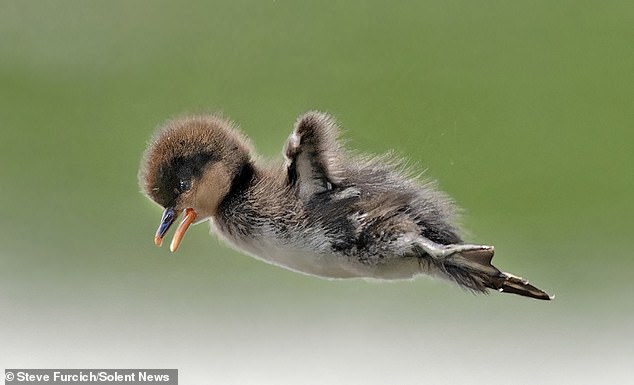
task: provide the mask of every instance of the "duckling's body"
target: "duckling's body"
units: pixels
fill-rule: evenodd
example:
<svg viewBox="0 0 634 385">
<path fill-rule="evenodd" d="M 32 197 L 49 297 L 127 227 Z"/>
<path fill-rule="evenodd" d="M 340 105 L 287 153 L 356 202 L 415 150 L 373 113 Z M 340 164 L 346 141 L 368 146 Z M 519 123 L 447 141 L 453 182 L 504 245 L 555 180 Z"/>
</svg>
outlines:
<svg viewBox="0 0 634 385">
<path fill-rule="evenodd" d="M 338 129 L 333 119 L 324 114 L 312 112 L 300 117 L 284 148 L 285 164 L 278 166 L 256 162 L 252 159 L 250 145 L 228 122 L 213 116 L 201 116 L 172 121 L 160 131 L 146 153 L 140 177 L 147 195 L 166 208 L 156 239 L 158 245 L 179 211 L 185 210 L 185 219 L 177 231 L 172 246 L 176 248 L 190 223 L 197 219 L 210 219 L 213 231 L 232 245 L 264 261 L 306 274 L 328 278 L 346 278 L 405 279 L 425 274 L 448 278 L 477 293 L 492 289 L 549 300 L 548 295 L 522 279 L 500 271 L 490 264 L 494 249 L 489 246 L 463 244 L 454 222 L 454 207 L 449 198 L 429 183 L 423 184 L 405 175 L 398 163 L 387 157 L 372 158 L 350 155 L 337 141 Z"/>
<path fill-rule="evenodd" d="M 373 180 L 362 176 L 390 176 L 390 171 L 377 164 L 368 163 L 364 169 L 350 170 L 343 174 L 352 176 L 343 180 L 340 185 L 313 195 L 305 201 L 297 199 L 298 187 L 289 187 L 286 178 L 279 177 L 283 169 L 245 167 L 243 183 L 237 186 L 230 198 L 222 202 L 217 215 L 212 220 L 213 232 L 224 238 L 227 242 L 259 259 L 299 272 L 327 278 L 339 278 L 362 277 L 387 279 L 410 278 L 423 272 L 417 258 L 402 258 L 407 255 L 415 256 L 410 238 L 423 226 L 424 213 L 404 212 L 408 194 L 415 194 L 416 190 L 395 193 L 367 182 Z M 450 232 L 437 238 L 458 239 Z M 408 182 L 401 179 L 401 184 Z"/>
</svg>

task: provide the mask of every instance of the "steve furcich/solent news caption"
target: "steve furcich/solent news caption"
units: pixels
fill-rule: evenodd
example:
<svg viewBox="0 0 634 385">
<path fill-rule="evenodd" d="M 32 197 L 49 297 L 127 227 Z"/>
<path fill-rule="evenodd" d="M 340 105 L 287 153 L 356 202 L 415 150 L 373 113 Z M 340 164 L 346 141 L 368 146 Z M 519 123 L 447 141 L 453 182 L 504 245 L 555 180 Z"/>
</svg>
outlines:
<svg viewBox="0 0 634 385">
<path fill-rule="evenodd" d="M 32 385 L 49 384 L 97 384 L 104 385 L 109 384 L 126 385 L 139 384 L 150 385 L 154 384 L 169 385 L 178 385 L 178 369 L 5 369 L 5 385 L 14 384 L 28 384 Z"/>
</svg>

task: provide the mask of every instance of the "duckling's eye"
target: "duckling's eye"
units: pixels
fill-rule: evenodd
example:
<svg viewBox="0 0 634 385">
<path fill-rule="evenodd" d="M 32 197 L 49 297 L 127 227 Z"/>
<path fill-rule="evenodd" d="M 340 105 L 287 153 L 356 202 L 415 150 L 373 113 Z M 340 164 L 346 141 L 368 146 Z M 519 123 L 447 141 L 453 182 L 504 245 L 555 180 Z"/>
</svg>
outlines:
<svg viewBox="0 0 634 385">
<path fill-rule="evenodd" d="M 188 191 L 190 188 L 191 190 L 191 180 L 187 179 L 180 179 L 179 182 L 178 190 L 182 193 Z"/>
</svg>

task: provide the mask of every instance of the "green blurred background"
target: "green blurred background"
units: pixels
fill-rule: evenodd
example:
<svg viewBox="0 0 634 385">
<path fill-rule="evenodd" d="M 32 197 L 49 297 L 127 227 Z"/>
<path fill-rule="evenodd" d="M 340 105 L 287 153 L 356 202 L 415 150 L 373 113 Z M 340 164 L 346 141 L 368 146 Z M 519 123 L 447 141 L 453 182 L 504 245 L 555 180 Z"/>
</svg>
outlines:
<svg viewBox="0 0 634 385">
<path fill-rule="evenodd" d="M 435 383 L 623 383 L 634 378 L 634 320 L 632 239 L 633 205 L 634 3 L 623 1 L 414 1 L 410 2 L 352 1 L 299 2 L 281 1 L 174 2 L 170 1 L 4 1 L 0 3 L 0 350 L 0 368 L 22 367 L 179 368 L 181 384 L 306 383 Z M 427 279 L 394 283 L 319 280 L 270 266 L 233 251 L 208 235 L 208 225 L 192 227 L 177 254 L 153 246 L 152 238 L 162 212 L 140 194 L 135 174 L 148 137 L 164 119 L 188 112 L 219 111 L 237 121 L 264 157 L 277 157 L 297 115 L 309 109 L 327 110 L 339 119 L 351 147 L 376 154 L 392 149 L 432 177 L 465 208 L 463 221 L 471 241 L 496 245 L 498 267 L 529 278 L 558 297 L 550 303 L 506 295 L 474 296 L 444 282 Z"/>
</svg>

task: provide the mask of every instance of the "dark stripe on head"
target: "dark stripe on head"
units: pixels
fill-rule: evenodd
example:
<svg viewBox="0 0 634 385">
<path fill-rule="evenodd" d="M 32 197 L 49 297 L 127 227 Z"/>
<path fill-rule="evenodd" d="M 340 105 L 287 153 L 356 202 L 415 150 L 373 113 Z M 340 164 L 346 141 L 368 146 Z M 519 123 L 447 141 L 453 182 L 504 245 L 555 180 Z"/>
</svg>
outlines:
<svg viewBox="0 0 634 385">
<path fill-rule="evenodd" d="M 158 203 L 164 207 L 173 207 L 176 203 L 180 194 L 186 191 L 181 183 L 183 181 L 188 182 L 190 186 L 192 181 L 200 178 L 205 167 L 212 162 L 216 161 L 214 154 L 208 152 L 206 153 L 198 153 L 188 156 L 178 156 L 173 158 L 167 163 L 161 166 L 157 175 L 157 179 L 154 184 L 155 187 L 151 193 L 153 199 Z"/>
</svg>

